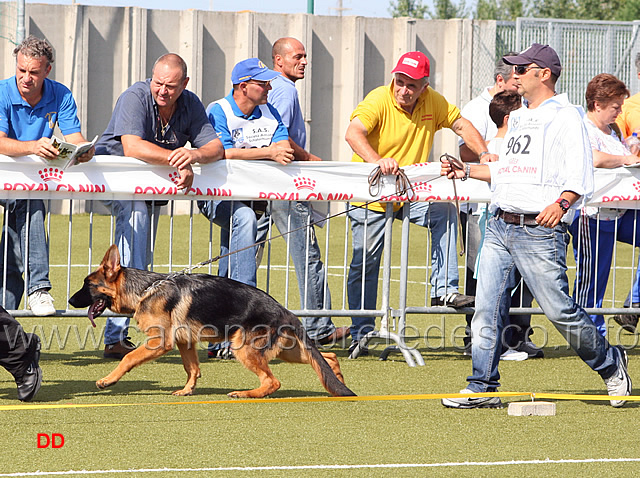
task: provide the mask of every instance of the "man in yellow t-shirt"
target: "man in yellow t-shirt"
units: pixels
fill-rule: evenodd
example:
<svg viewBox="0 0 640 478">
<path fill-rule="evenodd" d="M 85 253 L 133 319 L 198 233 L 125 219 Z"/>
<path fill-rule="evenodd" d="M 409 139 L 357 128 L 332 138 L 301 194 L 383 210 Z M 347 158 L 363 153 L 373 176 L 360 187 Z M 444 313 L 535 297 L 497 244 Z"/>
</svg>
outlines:
<svg viewBox="0 0 640 478">
<path fill-rule="evenodd" d="M 410 52 L 403 55 L 392 72 L 394 76 L 391 84 L 374 89 L 353 111 L 345 138 L 354 152 L 352 161 L 373 163 L 379 166 L 383 174 L 397 174 L 400 167 L 427 161 L 436 131 L 448 127 L 464 139 L 465 144 L 477 155 L 486 161 L 497 160 L 497 156 L 488 153 L 485 141 L 469 121 L 461 117 L 459 109 L 429 87 L 429 61 L 422 52 Z M 449 203 L 435 203 L 415 202 L 410 205 L 410 221 L 431 229 L 432 245 L 431 304 L 461 307 L 473 305 L 474 297 L 458 294 L 458 274 L 456 248 L 457 233 L 455 208 Z M 348 280 L 348 298 L 350 310 L 376 309 L 378 277 L 383 248 L 385 204 L 375 203 L 363 208 L 357 208 L 349 212 L 351 222 L 353 251 Z M 351 333 L 353 341 L 349 351 L 353 351 L 359 340 L 374 329 L 375 317 L 352 317 Z M 364 241 L 365 223 L 367 236 Z"/>
</svg>

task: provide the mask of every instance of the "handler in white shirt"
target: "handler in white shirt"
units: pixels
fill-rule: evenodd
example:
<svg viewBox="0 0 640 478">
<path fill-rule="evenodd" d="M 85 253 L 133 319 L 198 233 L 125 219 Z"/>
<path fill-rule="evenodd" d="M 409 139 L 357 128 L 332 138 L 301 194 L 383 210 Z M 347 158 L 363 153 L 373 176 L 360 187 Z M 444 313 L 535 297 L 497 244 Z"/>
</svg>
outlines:
<svg viewBox="0 0 640 478">
<path fill-rule="evenodd" d="M 491 182 L 493 192 L 490 210 L 496 214 L 488 224 L 480 262 L 475 314 L 472 323 L 472 374 L 463 393 L 472 396 L 442 399 L 443 406 L 454 408 L 499 408 L 503 405 L 498 397 L 473 397 L 477 393 L 496 392 L 499 386 L 500 335 L 508 314 L 511 290 L 515 285 L 515 267 L 519 270 L 545 314 L 581 358 L 605 380 L 612 407 L 622 407 L 631 391 L 631 380 L 627 371 L 627 353 L 621 346 L 612 347 L 598 332 L 587 314 L 569 295 L 566 271 L 567 224 L 571 219 L 568 209 L 593 192 L 593 170 L 590 143 L 582 120 L 581 109 L 570 104 L 566 95 L 556 95 L 555 86 L 561 71 L 560 59 L 551 47 L 535 43 L 519 55 L 504 57 L 505 63 L 514 65 L 518 90 L 528 102 L 528 106 L 513 112 L 509 119 L 509 129 L 501 148 L 499 161 L 486 165 L 467 165 L 465 171 L 453 170 L 448 162 L 443 162 L 442 174 L 451 177 L 471 177 Z"/>
<path fill-rule="evenodd" d="M 498 128 L 489 113 L 490 105 L 496 94 L 504 91 L 517 93 L 517 87 L 513 72 L 513 65 L 505 64 L 501 57 L 496 63 L 494 71 L 494 85 L 483 90 L 481 94 L 467 103 L 461 111 L 461 115 L 470 121 L 488 143 L 498 134 Z M 480 229 L 480 222 L 486 223 L 486 209 L 485 204 L 466 203 L 461 206 L 460 217 L 466 241 L 467 259 L 467 270 L 465 281 L 465 295 L 475 295 L 477 274 L 476 267 L 484 229 Z M 524 360 L 528 358 L 543 358 L 544 351 L 528 339 L 532 333 L 531 324 L 531 315 L 509 315 L 509 320 L 506 326 L 506 332 L 502 338 L 505 352 L 501 357 L 504 360 Z M 518 276 L 516 280 L 520 285 L 513 291 L 511 307 L 531 307 L 532 301 L 531 293 Z M 465 162 L 479 162 L 478 156 L 467 147 L 462 138 L 459 138 L 460 158 Z M 473 315 L 466 315 L 467 326 L 464 341 L 464 354 L 471 355 L 470 325 Z M 510 51 L 506 56 L 517 54 Z"/>
</svg>

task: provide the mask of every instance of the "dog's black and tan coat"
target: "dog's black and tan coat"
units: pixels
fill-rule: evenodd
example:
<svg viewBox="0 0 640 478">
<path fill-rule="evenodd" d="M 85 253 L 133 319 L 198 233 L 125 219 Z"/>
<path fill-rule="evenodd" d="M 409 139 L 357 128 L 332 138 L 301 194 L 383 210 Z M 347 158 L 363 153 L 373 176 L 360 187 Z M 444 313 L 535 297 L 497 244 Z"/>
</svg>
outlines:
<svg viewBox="0 0 640 478">
<path fill-rule="evenodd" d="M 185 387 L 173 395 L 191 395 L 195 390 L 200 371 L 196 347 L 197 341 L 218 342 L 230 339 L 236 359 L 258 376 L 261 386 L 252 390 L 230 392 L 228 396 L 258 398 L 272 394 L 280 388 L 280 383 L 271 372 L 268 362 L 276 357 L 288 362 L 310 364 L 318 375 L 323 386 L 332 396 L 355 396 L 345 385 L 335 353 L 320 352 L 305 332 L 298 318 L 263 291 L 230 279 L 204 274 L 183 274 L 169 275 L 122 267 L 117 247 L 112 244 L 97 270 L 86 277 L 82 288 L 72 296 L 68 303 L 75 307 L 89 307 L 88 315 L 92 321 L 107 308 L 116 313 L 132 314 L 139 327 L 148 337 L 144 343 L 124 357 L 114 371 L 96 382 L 98 388 L 103 389 L 114 384 L 126 373 L 136 366 L 159 357 L 178 346 L 188 378 Z"/>
</svg>

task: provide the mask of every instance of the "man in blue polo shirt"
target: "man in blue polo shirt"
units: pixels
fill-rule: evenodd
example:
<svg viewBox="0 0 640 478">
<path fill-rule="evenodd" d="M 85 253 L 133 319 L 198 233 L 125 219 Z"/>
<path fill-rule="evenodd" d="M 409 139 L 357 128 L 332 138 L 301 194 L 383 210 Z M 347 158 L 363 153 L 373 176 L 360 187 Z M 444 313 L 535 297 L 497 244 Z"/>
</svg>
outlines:
<svg viewBox="0 0 640 478">
<path fill-rule="evenodd" d="M 55 159 L 59 153 L 50 142 L 56 123 L 67 141 L 76 144 L 86 141 L 82 134 L 75 101 L 70 90 L 63 85 L 48 78 L 54 60 L 52 46 L 46 41 L 29 35 L 13 52 L 16 57 L 16 75 L 0 82 L 0 154 L 11 156 L 37 155 L 49 159 Z M 6 309 L 13 310 L 18 308 L 27 282 L 27 305 L 35 315 L 43 316 L 56 314 L 50 294 L 48 247 L 44 224 L 45 207 L 43 200 L 7 200 L 0 202 L 9 212 L 3 232 L 0 250 L 5 251 L 5 240 L 8 251 L 6 265 L 4 253 L 0 254 L 0 302 Z M 82 162 L 89 161 L 94 153 L 94 148 L 78 158 Z M 6 266 L 6 285 L 2 283 Z"/>
<path fill-rule="evenodd" d="M 231 77 L 233 88 L 228 96 L 212 103 L 207 108 L 208 116 L 225 149 L 225 158 L 249 160 L 263 159 L 272 160 L 284 165 L 288 164 L 295 158 L 288 137 L 288 132 L 275 108 L 267 102 L 268 93 L 271 88 L 270 82 L 280 74 L 269 69 L 257 58 L 251 58 L 237 63 L 233 68 Z M 211 221 L 221 227 L 221 255 L 235 251 L 239 251 L 220 260 L 218 273 L 249 285 L 257 286 L 256 248 L 252 247 L 256 240 L 257 221 L 255 212 L 249 205 L 239 201 L 198 201 L 201 212 Z M 223 344 L 219 357 L 228 358 L 228 344 Z"/>
<path fill-rule="evenodd" d="M 175 167 L 180 176 L 176 186 L 189 190 L 193 181 L 192 164 L 212 162 L 222 158 L 223 152 L 222 146 L 207 118 L 204 107 L 197 95 L 185 89 L 189 80 L 186 63 L 179 55 L 171 53 L 162 56 L 155 62 L 151 78 L 134 84 L 118 97 L 110 122 L 96 145 L 96 153 L 133 157 L 148 163 Z M 145 270 L 151 262 L 151 238 L 155 236 L 159 211 L 157 202 L 135 201 L 111 201 L 105 202 L 116 216 L 116 227 L 115 236 L 124 266 Z M 124 317 L 106 319 L 104 358 L 120 359 L 135 348 L 128 338 L 129 319 Z M 194 149 L 185 148 L 188 141 Z"/>
</svg>

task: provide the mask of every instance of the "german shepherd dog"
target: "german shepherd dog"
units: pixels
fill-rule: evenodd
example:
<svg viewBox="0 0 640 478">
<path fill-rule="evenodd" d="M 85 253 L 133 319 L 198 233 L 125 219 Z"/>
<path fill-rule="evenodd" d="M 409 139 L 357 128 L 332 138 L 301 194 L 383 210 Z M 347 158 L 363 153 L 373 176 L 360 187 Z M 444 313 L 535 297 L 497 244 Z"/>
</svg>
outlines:
<svg viewBox="0 0 640 478">
<path fill-rule="evenodd" d="M 230 340 L 236 359 L 258 376 L 261 385 L 253 390 L 229 392 L 228 396 L 240 398 L 261 398 L 276 392 L 281 385 L 268 366 L 269 361 L 277 357 L 288 362 L 311 364 L 324 387 L 332 396 L 356 396 L 346 387 L 335 353 L 320 352 L 304 330 L 298 318 L 263 291 L 230 279 L 206 274 L 163 274 L 124 267 L 120 265 L 120 256 L 116 245 L 111 245 L 98 268 L 85 278 L 83 287 L 70 298 L 69 303 L 76 308 L 89 307 L 88 316 L 91 321 L 107 308 L 118 314 L 132 314 L 139 327 L 148 337 L 144 343 L 124 357 L 114 371 L 95 383 L 101 390 L 115 384 L 122 376 L 133 368 L 163 355 L 177 345 L 187 374 L 187 383 L 183 389 L 173 392 L 173 395 L 192 395 L 201 374 L 195 345 L 198 341 L 215 342 Z"/>
</svg>

